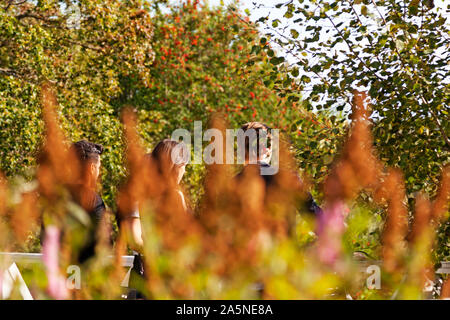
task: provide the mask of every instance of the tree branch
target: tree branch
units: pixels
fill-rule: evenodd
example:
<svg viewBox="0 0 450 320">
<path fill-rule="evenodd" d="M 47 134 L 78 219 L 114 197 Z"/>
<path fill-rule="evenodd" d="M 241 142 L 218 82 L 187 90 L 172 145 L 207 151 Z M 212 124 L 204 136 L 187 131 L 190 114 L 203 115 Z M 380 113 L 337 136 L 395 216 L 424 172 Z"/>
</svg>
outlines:
<svg viewBox="0 0 450 320">
<path fill-rule="evenodd" d="M 376 71 L 373 71 L 361 58 L 359 54 L 355 53 L 352 47 L 348 41 L 343 35 L 341 31 L 335 24 L 333 20 L 329 15 L 324 12 L 324 14 L 326 17 L 332 24 L 334 28 L 338 33 L 343 40 L 344 40 L 348 47 L 351 52 L 368 70 L 369 72 L 373 73 L 378 80 L 383 81 L 376 73 Z"/>
<path fill-rule="evenodd" d="M 383 23 L 387 29 L 388 33 L 392 40 L 393 41 L 395 42 L 394 36 L 392 34 L 391 30 L 388 29 L 387 23 L 384 17 L 378 9 L 378 7 L 374 1 L 375 0 L 372 0 L 372 2 L 376 9 L 383 22 Z M 401 64 L 404 70 L 406 70 L 406 66 L 399 51 L 398 50 L 397 46 L 394 42 L 394 48 L 399 58 Z"/>
<path fill-rule="evenodd" d="M 25 11 L 25 12 L 14 17 L 18 20 L 21 20 L 25 18 L 32 18 L 34 19 L 43 21 L 47 23 L 52 23 L 54 24 L 60 22 L 59 20 L 55 20 L 49 19 L 45 17 L 34 13 L 29 11 Z"/>
<path fill-rule="evenodd" d="M 101 47 L 93 46 L 92 45 L 78 42 L 68 39 L 63 39 L 63 41 L 65 41 L 69 43 L 74 45 L 78 45 L 86 49 L 88 49 L 100 52 L 105 53 L 105 49 Z"/>
<path fill-rule="evenodd" d="M 354 13 L 360 24 L 361 25 L 363 25 L 361 20 L 359 16 L 354 8 L 354 1 L 352 1 L 350 5 L 352 10 Z M 373 49 L 374 48 L 375 48 L 372 41 L 369 37 L 365 37 L 367 38 L 369 42 Z M 376 55 L 376 58 L 380 64 L 380 65 L 384 65 L 381 61 L 378 55 Z"/>
<path fill-rule="evenodd" d="M 10 0 L 6 2 L 8 3 L 7 4 L 5 8 L 4 7 L 5 12 L 8 11 L 9 8 L 13 5 L 17 6 L 18 5 L 24 4 L 27 0 L 17 1 L 19 2 L 14 3 L 14 0 Z"/>
<path fill-rule="evenodd" d="M 445 131 L 439 119 L 436 114 L 432 109 L 433 108 L 429 108 L 429 112 L 431 113 L 432 117 L 438 128 L 444 140 L 448 147 L 450 147 L 450 140 Z M 428 102 L 423 95 L 421 95 L 421 98 L 424 103 L 428 105 L 430 104 Z"/>
<path fill-rule="evenodd" d="M 37 76 L 31 72 L 23 73 L 19 73 L 15 70 L 8 68 L 4 68 L 0 67 L 0 74 L 3 74 L 7 76 L 12 76 L 16 78 L 30 83 L 35 84 L 37 83 Z M 24 75 L 27 74 L 27 76 Z"/>
</svg>

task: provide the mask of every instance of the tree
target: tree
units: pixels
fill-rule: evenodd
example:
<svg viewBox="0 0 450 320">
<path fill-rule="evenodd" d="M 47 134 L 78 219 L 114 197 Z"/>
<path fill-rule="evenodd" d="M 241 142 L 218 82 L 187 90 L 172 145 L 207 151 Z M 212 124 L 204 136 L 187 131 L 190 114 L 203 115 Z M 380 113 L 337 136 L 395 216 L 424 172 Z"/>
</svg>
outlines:
<svg viewBox="0 0 450 320">
<path fill-rule="evenodd" d="M 131 76 L 142 81 L 148 81 L 150 68 L 153 62 L 152 35 L 153 30 L 147 4 L 143 1 L 41 1 L 35 2 L 6 0 L 0 3 L 0 140 L 1 170 L 8 175 L 23 174 L 26 169 L 35 164 L 35 154 L 41 144 L 42 128 L 39 99 L 40 83 L 44 80 L 52 82 L 57 92 L 60 108 L 61 121 L 70 140 L 89 139 L 105 145 L 103 180 L 106 187 L 106 200 L 111 203 L 112 192 L 123 169 L 121 165 L 122 143 L 119 133 L 121 126 L 116 111 L 109 102 L 121 93 L 120 77 Z"/>
<path fill-rule="evenodd" d="M 119 109 L 126 105 L 132 105 L 137 110 L 140 126 L 140 131 L 149 149 L 160 139 L 169 137 L 175 129 L 184 128 L 193 131 L 193 121 L 202 121 L 203 129 L 207 129 L 211 114 L 222 113 L 228 122 L 229 128 L 238 128 L 244 123 L 250 121 L 261 121 L 290 134 L 292 121 L 312 116 L 295 100 L 279 97 L 274 90 L 264 84 L 267 78 L 280 82 L 283 75 L 272 74 L 273 66 L 270 62 L 271 57 L 264 53 L 265 39 L 261 38 L 254 24 L 232 7 L 228 8 L 222 7 L 212 8 L 201 5 L 195 1 L 188 1 L 179 5 L 163 5 L 153 15 L 155 62 L 150 72 L 150 79 L 145 86 L 139 84 L 135 79 L 128 77 L 122 78 L 123 94 L 112 102 Z M 199 181 L 203 174 L 203 166 L 188 166 L 187 184 L 191 189 L 194 203 L 201 193 Z"/>
<path fill-rule="evenodd" d="M 156 0 L 143 7 L 137 2 L 126 3 L 79 2 L 80 20 L 73 19 L 74 9 L 68 10 L 63 2 L 40 2 L 36 4 L 11 2 L 9 6 L 2 7 L 2 35 L 0 84 L 2 91 L 0 99 L 0 134 L 1 170 L 9 176 L 26 173 L 35 165 L 35 156 L 41 144 L 42 126 L 39 97 L 40 80 L 51 80 L 58 98 L 60 121 L 68 138 L 73 141 L 84 138 L 104 145 L 102 181 L 104 198 L 114 209 L 116 189 L 126 173 L 122 157 L 125 146 L 122 139 L 121 110 L 126 106 L 132 106 L 137 112 L 141 134 L 149 151 L 161 139 L 169 137 L 172 131 L 178 128 L 192 129 L 193 121 L 200 120 L 206 130 L 211 115 L 216 112 L 224 114 L 233 129 L 248 121 L 262 121 L 287 133 L 294 146 L 293 151 L 298 155 L 299 165 L 319 181 L 326 175 L 325 164 L 336 149 L 333 131 L 343 132 L 340 126 L 305 110 L 299 95 L 292 98 L 278 96 L 271 87 L 286 80 L 282 72 L 274 73 L 273 53 L 264 54 L 269 44 L 266 38 L 261 38 L 256 26 L 234 8 L 200 6 L 197 2 L 187 2 L 173 7 Z M 190 165 L 188 179 L 195 202 L 198 198 L 203 167 Z M 301 121 L 303 126 L 291 126 Z M 300 136 L 298 129 L 306 134 Z"/>
<path fill-rule="evenodd" d="M 286 127 L 285 116 L 279 117 L 290 111 L 287 102 L 282 101 L 269 89 L 265 87 L 261 80 L 263 76 L 270 73 L 272 67 L 268 62 L 267 56 L 255 54 L 253 47 L 260 47 L 258 33 L 255 26 L 249 24 L 237 11 L 223 7 L 211 8 L 201 5 L 196 1 L 189 1 L 179 5 L 164 5 L 163 9 L 157 10 L 153 17 L 155 62 L 150 72 L 150 77 L 145 87 L 138 86 L 132 77 L 123 78 L 124 93 L 113 103 L 119 106 L 128 104 L 136 107 L 143 120 L 151 113 L 153 122 L 163 122 L 163 135 L 169 135 L 176 128 L 184 127 L 197 120 L 202 122 L 205 127 L 212 113 L 221 112 L 230 121 L 230 125 L 235 127 L 252 120 L 265 121 L 277 127 Z"/>
<path fill-rule="evenodd" d="M 299 92 L 310 92 L 308 109 L 348 111 L 354 89 L 369 91 L 372 116 L 374 126 L 375 144 L 382 158 L 388 165 L 401 168 L 406 175 L 409 194 L 423 188 L 432 195 L 436 192 L 438 179 L 442 168 L 450 159 L 450 124 L 448 110 L 450 91 L 448 63 L 450 56 L 450 44 L 448 23 L 433 1 L 384 1 L 355 0 L 347 1 L 295 1 L 277 4 L 275 10 L 282 10 L 289 25 L 285 25 L 277 19 L 262 18 L 258 21 L 266 23 L 267 36 L 282 48 L 278 55 L 284 55 L 289 64 L 294 85 L 289 82 L 276 86 L 285 95 Z"/>
</svg>

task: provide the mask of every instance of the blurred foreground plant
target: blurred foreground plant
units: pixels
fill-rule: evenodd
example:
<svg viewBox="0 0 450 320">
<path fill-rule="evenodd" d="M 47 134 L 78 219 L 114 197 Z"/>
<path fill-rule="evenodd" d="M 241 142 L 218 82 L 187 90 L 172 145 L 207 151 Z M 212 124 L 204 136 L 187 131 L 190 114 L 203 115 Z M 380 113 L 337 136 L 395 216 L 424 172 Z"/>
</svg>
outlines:
<svg viewBox="0 0 450 320">
<path fill-rule="evenodd" d="M 139 207 L 143 236 L 143 255 L 147 274 L 139 286 L 151 299 L 317 299 L 374 298 L 421 299 L 427 279 L 433 280 L 434 272 L 430 251 L 434 245 L 436 228 L 439 222 L 448 219 L 449 187 L 450 168 L 443 169 L 441 188 L 437 197 L 431 201 L 423 195 L 417 195 L 414 220 L 410 224 L 407 218 L 407 205 L 402 174 L 396 170 L 385 168 L 377 158 L 370 132 L 369 110 L 364 94 L 355 93 L 351 131 L 340 155 L 335 161 L 323 185 L 324 197 L 323 212 L 313 219 L 300 209 L 306 187 L 297 178 L 294 161 L 286 143 L 280 145 L 280 169 L 272 186 L 265 188 L 258 171 L 249 167 L 240 179 L 235 179 L 230 165 L 213 164 L 208 166 L 204 186 L 205 192 L 196 215 L 185 212 L 178 204 L 170 181 L 161 176 L 153 162 L 147 160 L 137 132 L 135 114 L 129 109 L 123 111 L 123 118 L 128 177 L 118 196 L 119 215 Z M 37 174 L 38 188 L 27 195 L 23 195 L 18 205 L 12 203 L 4 179 L 0 180 L 1 251 L 10 251 L 12 243 L 23 241 L 32 223 L 39 224 L 37 217 L 41 218 L 48 234 L 44 246 L 44 260 L 47 276 L 35 269 L 31 287 L 36 298 L 117 299 L 121 294 L 120 281 L 125 274 L 119 261 L 132 241 L 123 222 L 113 251 L 108 239 L 108 223 L 99 228 L 96 256 L 81 265 L 82 284 L 80 290 L 67 290 L 59 277 L 68 266 L 77 262 L 77 253 L 87 236 L 93 232 L 82 204 L 84 200 L 76 201 L 79 190 L 74 187 L 80 176 L 79 165 L 71 154 L 57 121 L 55 110 L 57 103 L 48 84 L 42 87 L 43 114 L 46 127 L 46 139 L 40 156 Z M 351 251 L 346 250 L 347 215 L 359 210 L 355 199 L 361 191 L 373 194 L 379 206 L 386 209 L 386 220 L 380 246 L 382 290 L 361 294 L 364 279 Z M 212 117 L 211 126 L 224 131 L 227 124 L 219 117 Z M 302 242 L 294 230 L 315 235 Z M 448 282 L 442 287 L 442 297 L 448 295 Z M 215 149 L 217 157 L 226 153 Z M 295 221 L 302 228 L 291 228 Z M 108 258 L 113 253 L 116 259 Z"/>
</svg>

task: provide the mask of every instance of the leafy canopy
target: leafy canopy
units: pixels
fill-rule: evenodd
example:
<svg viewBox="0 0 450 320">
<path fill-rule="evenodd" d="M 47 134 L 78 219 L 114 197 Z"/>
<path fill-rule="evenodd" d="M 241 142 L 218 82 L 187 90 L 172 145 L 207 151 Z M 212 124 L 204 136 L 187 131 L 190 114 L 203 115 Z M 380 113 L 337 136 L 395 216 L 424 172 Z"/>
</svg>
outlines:
<svg viewBox="0 0 450 320">
<path fill-rule="evenodd" d="M 402 168 L 407 180 L 407 186 L 410 193 L 423 189 L 434 195 L 442 166 L 450 161 L 450 127 L 449 114 L 450 94 L 449 67 L 450 49 L 449 24 L 440 8 L 434 6 L 434 1 L 362 0 L 337 1 L 314 0 L 310 1 L 299 0 L 276 4 L 274 11 L 285 15 L 286 23 L 268 16 L 259 19 L 265 26 L 268 38 L 279 47 L 278 57 L 274 56 L 274 64 L 285 61 L 289 63 L 291 82 L 282 83 L 275 87 L 284 95 L 295 94 L 299 91 L 308 93 L 308 109 L 343 111 L 348 113 L 354 89 L 368 91 L 372 108 L 373 130 L 376 146 L 382 159 L 389 165 Z"/>
</svg>

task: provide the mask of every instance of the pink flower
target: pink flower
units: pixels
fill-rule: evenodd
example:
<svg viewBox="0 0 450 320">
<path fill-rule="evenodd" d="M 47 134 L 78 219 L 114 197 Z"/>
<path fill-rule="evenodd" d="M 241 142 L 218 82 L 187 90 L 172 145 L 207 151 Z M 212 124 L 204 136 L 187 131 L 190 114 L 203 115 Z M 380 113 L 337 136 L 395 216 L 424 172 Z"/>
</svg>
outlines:
<svg viewBox="0 0 450 320">
<path fill-rule="evenodd" d="M 317 233 L 318 237 L 318 248 L 317 246 L 319 260 L 326 264 L 333 265 L 338 258 L 341 252 L 341 241 L 342 235 L 345 231 L 345 224 L 344 222 L 347 211 L 346 206 L 342 201 L 338 201 L 327 206 L 319 216 L 318 221 Z"/>
<path fill-rule="evenodd" d="M 43 262 L 46 268 L 46 273 L 48 280 L 48 285 L 47 289 L 50 296 L 58 300 L 64 299 L 68 299 L 68 292 L 66 286 L 66 279 L 60 275 L 59 268 L 58 254 L 59 252 L 59 235 L 60 233 L 57 227 L 53 226 L 49 226 L 46 230 L 42 253 L 43 253 Z"/>
</svg>

